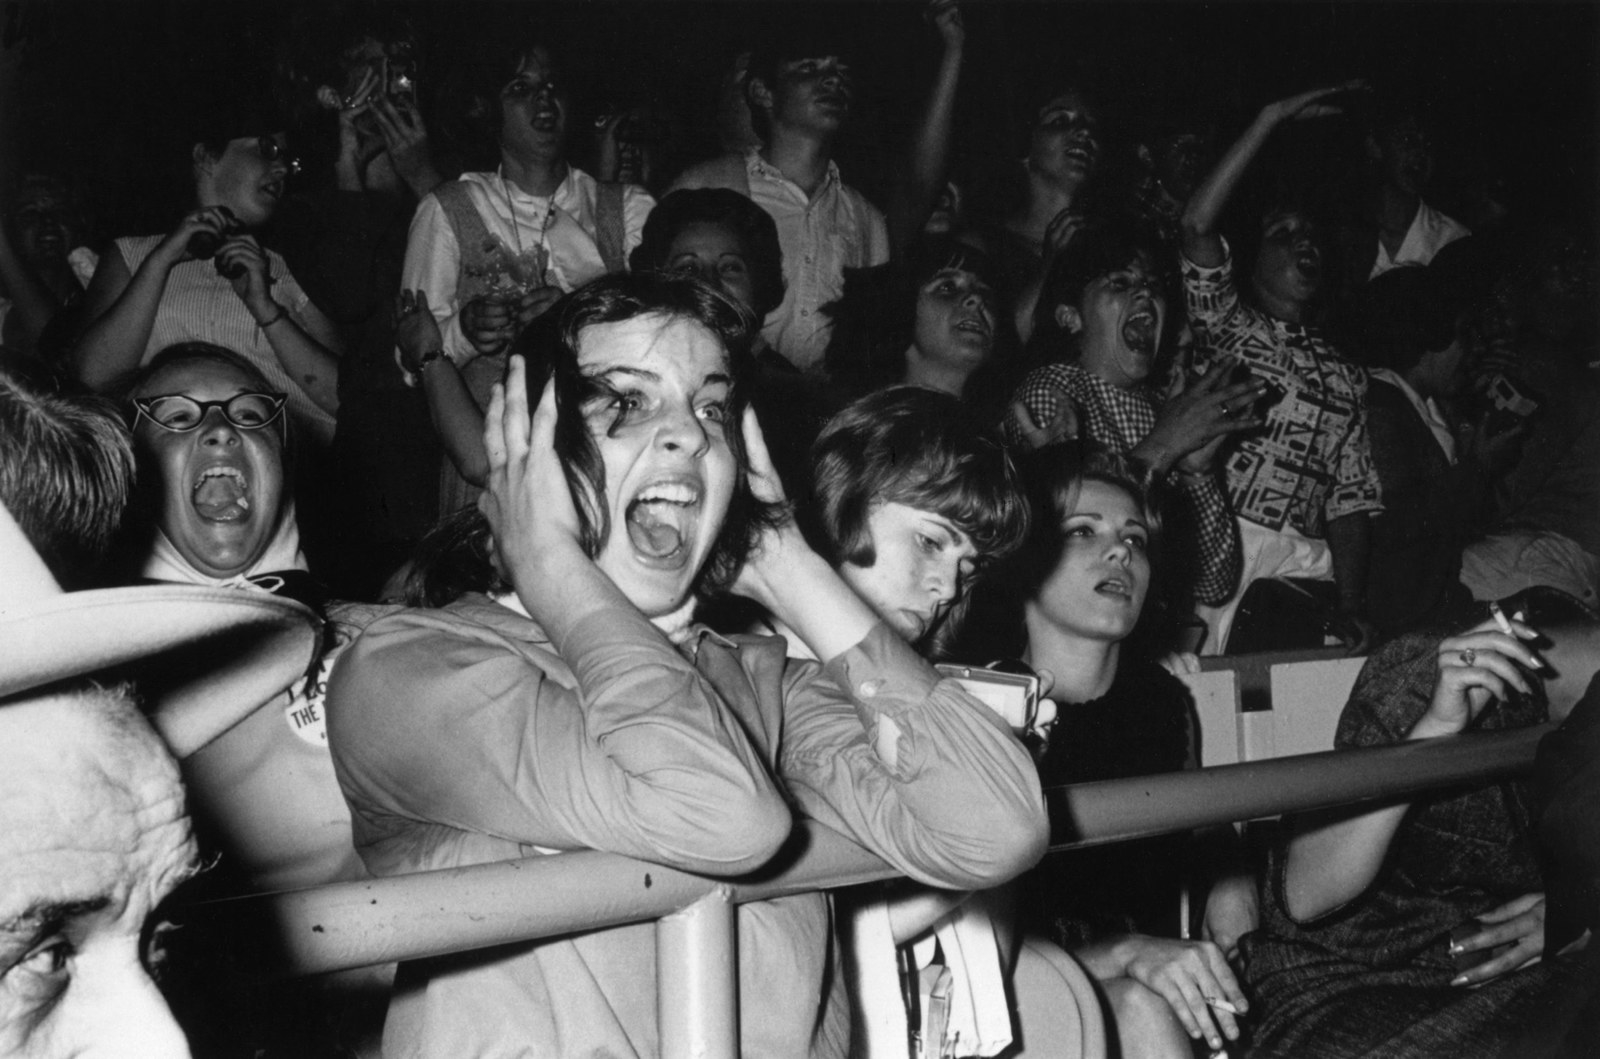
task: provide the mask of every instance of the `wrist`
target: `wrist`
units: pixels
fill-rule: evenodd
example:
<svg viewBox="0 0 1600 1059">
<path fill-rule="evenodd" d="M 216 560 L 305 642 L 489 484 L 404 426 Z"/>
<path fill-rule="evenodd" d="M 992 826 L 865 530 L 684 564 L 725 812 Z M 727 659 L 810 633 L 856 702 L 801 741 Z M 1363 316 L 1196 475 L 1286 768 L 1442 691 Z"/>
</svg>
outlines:
<svg viewBox="0 0 1600 1059">
<path fill-rule="evenodd" d="M 1166 447 L 1148 439 L 1133 448 L 1129 454 L 1130 458 L 1139 462 L 1156 474 L 1163 475 L 1174 469 L 1177 462 Z"/>
<path fill-rule="evenodd" d="M 790 522 L 784 529 L 765 535 L 748 561 L 746 584 L 751 597 L 785 622 L 791 624 L 791 610 L 785 605 L 789 590 L 805 585 L 812 585 L 817 576 L 835 576 L 825 561 L 811 549 L 794 525 Z"/>
<path fill-rule="evenodd" d="M 1459 734 L 1463 729 L 1460 725 L 1434 716 L 1430 710 L 1421 717 L 1406 736 L 1407 740 L 1419 740 Z"/>
<path fill-rule="evenodd" d="M 269 300 L 262 305 L 246 305 L 255 321 L 257 327 L 263 331 L 284 320 L 289 316 L 288 310 L 274 301 Z"/>
<path fill-rule="evenodd" d="M 428 374 L 428 368 L 441 363 L 448 364 L 452 363 L 441 347 L 435 347 L 424 352 L 414 358 L 409 358 L 408 370 L 422 378 L 426 378 Z"/>
<path fill-rule="evenodd" d="M 159 266 L 168 271 L 184 261 L 188 255 L 189 236 L 179 238 L 178 233 L 174 233 L 161 243 L 150 256 Z"/>
<path fill-rule="evenodd" d="M 335 162 L 336 189 L 342 191 L 364 191 L 360 167 L 354 158 L 342 156 Z"/>
<path fill-rule="evenodd" d="M 594 566 L 575 537 L 558 534 L 552 540 L 535 540 L 526 535 L 511 534 L 503 545 L 498 530 L 492 527 L 497 552 L 504 564 L 506 576 L 526 604 L 530 595 L 521 589 L 558 583 L 572 584 L 577 570 Z M 538 613 L 534 613 L 535 620 L 543 621 Z"/>
</svg>

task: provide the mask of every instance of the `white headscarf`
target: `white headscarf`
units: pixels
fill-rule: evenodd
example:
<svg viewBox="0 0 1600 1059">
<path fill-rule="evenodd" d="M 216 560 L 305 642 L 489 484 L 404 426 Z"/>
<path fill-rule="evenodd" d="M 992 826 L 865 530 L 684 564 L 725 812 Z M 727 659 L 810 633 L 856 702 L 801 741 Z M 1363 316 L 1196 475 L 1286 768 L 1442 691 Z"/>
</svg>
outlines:
<svg viewBox="0 0 1600 1059">
<path fill-rule="evenodd" d="M 259 588 L 272 591 L 273 587 L 252 579 L 264 575 L 286 570 L 308 570 L 300 545 L 294 500 L 286 496 L 280 505 L 278 522 L 273 534 L 262 554 L 247 569 L 228 577 L 214 577 L 199 570 L 181 553 L 162 529 L 157 527 L 152 553 L 147 559 L 141 572 L 143 577 L 154 580 L 223 587 Z"/>
</svg>

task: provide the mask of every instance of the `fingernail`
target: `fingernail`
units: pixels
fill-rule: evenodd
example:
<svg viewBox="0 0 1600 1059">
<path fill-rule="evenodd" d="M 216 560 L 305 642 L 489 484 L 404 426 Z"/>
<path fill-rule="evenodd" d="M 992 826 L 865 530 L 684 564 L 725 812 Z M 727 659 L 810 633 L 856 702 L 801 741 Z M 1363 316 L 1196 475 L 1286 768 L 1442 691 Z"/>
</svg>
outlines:
<svg viewBox="0 0 1600 1059">
<path fill-rule="evenodd" d="M 1464 974 L 1458 976 L 1451 980 L 1450 985 L 1453 986 L 1461 986 L 1467 984 L 1468 980 L 1467 976 Z"/>
</svg>

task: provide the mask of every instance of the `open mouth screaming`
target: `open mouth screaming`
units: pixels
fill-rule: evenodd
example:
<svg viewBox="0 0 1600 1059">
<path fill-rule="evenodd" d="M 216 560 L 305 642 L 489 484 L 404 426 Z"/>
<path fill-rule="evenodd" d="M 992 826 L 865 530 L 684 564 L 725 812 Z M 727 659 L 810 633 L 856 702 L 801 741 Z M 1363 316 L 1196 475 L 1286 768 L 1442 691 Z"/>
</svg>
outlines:
<svg viewBox="0 0 1600 1059">
<path fill-rule="evenodd" d="M 1145 306 L 1128 317 L 1122 328 L 1122 338 L 1129 349 L 1142 354 L 1153 354 L 1157 348 L 1159 333 L 1159 320 L 1153 308 Z"/>
<path fill-rule="evenodd" d="M 251 504 L 248 480 L 239 469 L 231 467 L 212 467 L 202 472 L 195 481 L 191 493 L 191 503 L 198 515 L 207 521 L 225 523 L 240 522 L 250 518 Z"/>
<path fill-rule="evenodd" d="M 534 130 L 545 133 L 552 133 L 558 131 L 560 123 L 560 113 L 557 105 L 546 97 L 544 101 L 537 105 L 533 111 L 529 120 L 529 124 Z"/>
<path fill-rule="evenodd" d="M 692 554 L 698 516 L 704 491 L 697 480 L 680 476 L 659 481 L 645 486 L 626 507 L 625 522 L 630 541 L 636 554 L 648 565 L 666 569 L 681 569 L 689 560 Z"/>
<path fill-rule="evenodd" d="M 1294 266 L 1301 276 L 1309 280 L 1314 280 L 1320 277 L 1321 262 L 1319 253 L 1313 248 L 1297 248 L 1294 255 Z"/>
</svg>

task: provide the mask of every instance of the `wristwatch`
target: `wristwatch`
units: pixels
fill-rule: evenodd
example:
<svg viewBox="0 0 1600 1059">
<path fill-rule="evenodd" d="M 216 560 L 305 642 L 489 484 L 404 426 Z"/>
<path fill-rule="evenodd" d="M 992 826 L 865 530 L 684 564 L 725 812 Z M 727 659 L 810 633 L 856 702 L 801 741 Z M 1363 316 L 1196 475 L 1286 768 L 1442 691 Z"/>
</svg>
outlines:
<svg viewBox="0 0 1600 1059">
<path fill-rule="evenodd" d="M 445 354 L 442 348 L 436 348 L 422 354 L 418 359 L 417 366 L 413 373 L 420 377 L 431 363 L 441 359 L 445 359 Z"/>
</svg>

